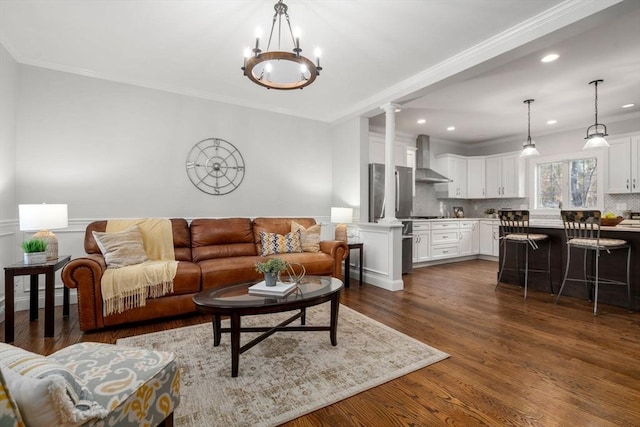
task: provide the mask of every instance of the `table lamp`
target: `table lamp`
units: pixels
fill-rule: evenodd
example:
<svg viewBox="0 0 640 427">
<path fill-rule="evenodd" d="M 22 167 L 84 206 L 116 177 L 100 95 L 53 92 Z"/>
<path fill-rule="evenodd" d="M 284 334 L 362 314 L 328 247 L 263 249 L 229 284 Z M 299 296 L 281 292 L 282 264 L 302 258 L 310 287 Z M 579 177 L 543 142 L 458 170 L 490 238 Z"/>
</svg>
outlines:
<svg viewBox="0 0 640 427">
<path fill-rule="evenodd" d="M 21 204 L 19 207 L 19 229 L 22 231 L 37 231 L 32 238 L 43 240 L 47 242 L 47 247 L 46 252 L 48 261 L 49 260 L 58 258 L 58 240 L 54 233 L 49 230 L 54 229 L 66 228 L 68 225 L 68 209 L 66 204 Z"/>
<path fill-rule="evenodd" d="M 352 223 L 353 219 L 353 208 L 331 207 L 331 222 L 337 224 L 335 228 L 335 240 L 338 240 L 346 242 L 347 240 L 347 223 Z"/>
</svg>

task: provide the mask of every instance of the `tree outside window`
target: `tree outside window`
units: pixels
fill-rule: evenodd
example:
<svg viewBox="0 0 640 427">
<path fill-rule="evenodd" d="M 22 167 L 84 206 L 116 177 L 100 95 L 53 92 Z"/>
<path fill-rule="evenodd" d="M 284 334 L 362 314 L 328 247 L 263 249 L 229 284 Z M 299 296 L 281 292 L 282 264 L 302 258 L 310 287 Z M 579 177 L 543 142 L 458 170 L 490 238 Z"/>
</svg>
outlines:
<svg viewBox="0 0 640 427">
<path fill-rule="evenodd" d="M 550 162 L 542 162 L 537 164 L 535 169 L 536 175 L 536 182 L 535 205 L 537 209 L 588 208 L 597 207 L 598 199 L 598 163 L 596 157 L 573 159 Z"/>
</svg>

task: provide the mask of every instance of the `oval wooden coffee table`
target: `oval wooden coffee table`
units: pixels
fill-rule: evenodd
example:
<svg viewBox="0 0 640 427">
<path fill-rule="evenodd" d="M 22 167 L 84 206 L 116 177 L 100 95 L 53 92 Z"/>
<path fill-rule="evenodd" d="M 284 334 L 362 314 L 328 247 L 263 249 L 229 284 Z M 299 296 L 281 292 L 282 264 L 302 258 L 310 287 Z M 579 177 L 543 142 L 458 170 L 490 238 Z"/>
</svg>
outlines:
<svg viewBox="0 0 640 427">
<path fill-rule="evenodd" d="M 343 285 L 342 281 L 333 277 L 317 276 L 305 276 L 295 291 L 283 297 L 253 295 L 248 292 L 248 288 L 256 282 L 252 282 L 216 289 L 205 290 L 195 295 L 193 299 L 198 311 L 212 315 L 214 346 L 219 346 L 222 332 L 230 332 L 231 336 L 232 377 L 238 377 L 239 355 L 243 353 L 276 332 L 283 331 L 329 331 L 332 346 L 337 346 L 337 328 L 339 301 L 339 292 Z M 241 317 L 247 315 L 255 315 L 291 311 L 300 310 L 295 315 L 275 326 L 263 327 L 241 327 Z M 305 321 L 306 308 L 324 303 L 330 300 L 330 326 L 306 326 Z M 265 332 L 241 347 L 240 342 L 240 332 Z M 221 316 L 230 316 L 230 328 L 221 328 Z M 301 319 L 301 326 L 286 326 L 297 319 Z"/>
</svg>

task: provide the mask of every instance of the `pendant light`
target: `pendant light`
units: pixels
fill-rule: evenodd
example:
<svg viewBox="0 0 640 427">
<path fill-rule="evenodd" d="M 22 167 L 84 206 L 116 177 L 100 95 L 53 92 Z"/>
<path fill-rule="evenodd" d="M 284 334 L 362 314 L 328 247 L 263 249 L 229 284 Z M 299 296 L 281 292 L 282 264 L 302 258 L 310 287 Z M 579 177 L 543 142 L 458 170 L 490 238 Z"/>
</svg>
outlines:
<svg viewBox="0 0 640 427">
<path fill-rule="evenodd" d="M 530 126 L 531 122 L 530 117 L 530 105 L 535 99 L 529 99 L 522 101 L 528 105 L 528 135 L 526 140 L 523 146 L 523 150 L 520 155 L 520 157 L 539 156 L 540 154 L 536 148 L 535 143 L 532 139 L 530 133 Z"/>
<path fill-rule="evenodd" d="M 589 84 L 595 84 L 595 123 L 587 129 L 586 143 L 583 149 L 595 149 L 605 147 L 609 147 L 609 145 L 605 138 L 608 135 L 606 125 L 598 123 L 598 102 L 597 87 L 599 83 L 603 83 L 603 80 L 599 79 L 590 82 Z"/>
</svg>

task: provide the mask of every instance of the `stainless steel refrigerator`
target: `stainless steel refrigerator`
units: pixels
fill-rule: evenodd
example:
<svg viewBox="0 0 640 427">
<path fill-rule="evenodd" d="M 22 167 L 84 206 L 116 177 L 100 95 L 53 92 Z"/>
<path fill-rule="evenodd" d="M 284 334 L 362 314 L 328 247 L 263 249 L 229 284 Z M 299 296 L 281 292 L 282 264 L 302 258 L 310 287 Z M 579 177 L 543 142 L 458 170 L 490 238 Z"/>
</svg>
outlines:
<svg viewBox="0 0 640 427">
<path fill-rule="evenodd" d="M 413 245 L 412 224 L 410 217 L 412 213 L 413 199 L 413 186 L 414 178 L 412 168 L 406 167 L 396 166 L 394 174 L 396 197 L 391 206 L 394 210 L 396 219 L 403 221 L 402 248 L 402 273 L 405 274 L 412 272 Z M 383 217 L 387 204 L 385 196 L 385 165 L 373 163 L 369 165 L 369 222 L 376 222 Z"/>
<path fill-rule="evenodd" d="M 406 167 L 396 166 L 394 176 L 396 194 L 396 198 L 391 205 L 394 210 L 396 219 L 405 219 L 411 216 L 413 201 L 413 183 L 414 181 L 412 168 Z M 385 165 L 373 163 L 369 165 L 369 222 L 376 222 L 383 217 L 387 203 L 385 199 Z"/>
</svg>

